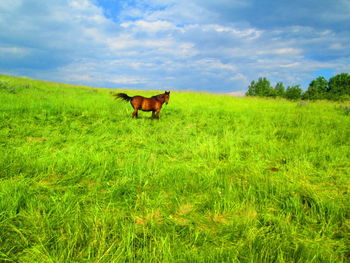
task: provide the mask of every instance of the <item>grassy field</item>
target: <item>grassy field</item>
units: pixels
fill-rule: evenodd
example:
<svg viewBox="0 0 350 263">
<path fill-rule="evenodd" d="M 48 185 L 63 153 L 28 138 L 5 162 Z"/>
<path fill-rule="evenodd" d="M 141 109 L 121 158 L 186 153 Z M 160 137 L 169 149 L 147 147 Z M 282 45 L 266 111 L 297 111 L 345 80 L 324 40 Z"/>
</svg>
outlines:
<svg viewBox="0 0 350 263">
<path fill-rule="evenodd" d="M 171 92 L 170 103 L 162 108 L 159 121 L 150 119 L 151 113 L 140 112 L 141 119 L 131 119 L 132 108 L 129 103 L 112 100 L 111 90 L 87 88 L 0 75 L 0 262 L 350 262 L 350 115 L 343 109 L 348 103 L 312 102 L 306 104 L 281 100 L 241 98 L 203 93 Z M 128 90 L 128 95 L 154 95 L 161 92 Z"/>
</svg>

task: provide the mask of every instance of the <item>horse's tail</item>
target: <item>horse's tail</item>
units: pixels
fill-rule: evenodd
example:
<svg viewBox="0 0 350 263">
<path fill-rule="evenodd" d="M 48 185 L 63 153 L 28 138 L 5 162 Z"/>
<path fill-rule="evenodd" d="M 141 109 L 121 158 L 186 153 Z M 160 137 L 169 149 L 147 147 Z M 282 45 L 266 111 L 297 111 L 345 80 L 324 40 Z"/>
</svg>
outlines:
<svg viewBox="0 0 350 263">
<path fill-rule="evenodd" d="M 118 94 L 114 94 L 112 95 L 116 97 L 117 100 L 118 98 L 126 101 L 130 101 L 132 98 L 133 97 L 129 97 L 127 94 L 123 93 L 116 93 Z"/>
</svg>

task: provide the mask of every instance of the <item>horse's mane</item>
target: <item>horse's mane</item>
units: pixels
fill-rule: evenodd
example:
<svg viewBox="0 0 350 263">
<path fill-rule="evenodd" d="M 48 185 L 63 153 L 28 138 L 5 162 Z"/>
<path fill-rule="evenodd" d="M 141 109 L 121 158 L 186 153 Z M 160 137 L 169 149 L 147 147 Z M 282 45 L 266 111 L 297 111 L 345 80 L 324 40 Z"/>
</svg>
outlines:
<svg viewBox="0 0 350 263">
<path fill-rule="evenodd" d="M 165 95 L 163 94 L 159 94 L 154 96 L 150 97 L 152 98 L 155 98 L 156 99 L 160 97 L 163 97 Z"/>
</svg>

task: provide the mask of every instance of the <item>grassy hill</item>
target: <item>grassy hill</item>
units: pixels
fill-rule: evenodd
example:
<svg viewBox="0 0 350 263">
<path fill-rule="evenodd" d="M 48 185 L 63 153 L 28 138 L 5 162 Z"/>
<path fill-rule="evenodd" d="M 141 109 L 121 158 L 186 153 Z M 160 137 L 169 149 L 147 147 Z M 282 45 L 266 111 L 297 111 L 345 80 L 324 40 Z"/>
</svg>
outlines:
<svg viewBox="0 0 350 263">
<path fill-rule="evenodd" d="M 0 75 L 0 261 L 9 262 L 294 262 L 348 262 L 350 258 L 350 117 L 344 109 L 347 103 L 316 102 L 304 104 L 289 101 L 234 97 L 202 93 L 172 92 L 169 105 L 163 107 L 159 121 L 150 119 L 150 113 L 140 112 L 141 119 L 131 119 L 132 108 L 129 103 L 114 101 L 108 89 L 96 89 Z M 128 90 L 128 95 L 154 95 L 160 92 Z"/>
</svg>

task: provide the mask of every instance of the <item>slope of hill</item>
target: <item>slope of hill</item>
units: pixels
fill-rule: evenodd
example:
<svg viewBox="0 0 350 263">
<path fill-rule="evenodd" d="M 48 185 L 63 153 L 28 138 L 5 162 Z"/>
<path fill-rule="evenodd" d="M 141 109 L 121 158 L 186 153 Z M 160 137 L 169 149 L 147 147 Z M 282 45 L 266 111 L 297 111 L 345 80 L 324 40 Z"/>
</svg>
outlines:
<svg viewBox="0 0 350 263">
<path fill-rule="evenodd" d="M 346 262 L 350 255 L 350 200 L 349 196 L 350 176 L 350 122 L 342 104 L 319 102 L 304 104 L 282 100 L 240 98 L 202 93 L 172 92 L 169 104 L 162 109 L 159 121 L 150 119 L 150 113 L 140 113 L 141 119 L 131 119 L 132 108 L 128 103 L 113 100 L 108 89 L 96 89 L 0 75 L 0 260 L 14 262 L 123 262 L 127 261 L 168 262 Z M 160 92 L 128 90 L 127 94 L 151 96 Z"/>
</svg>

